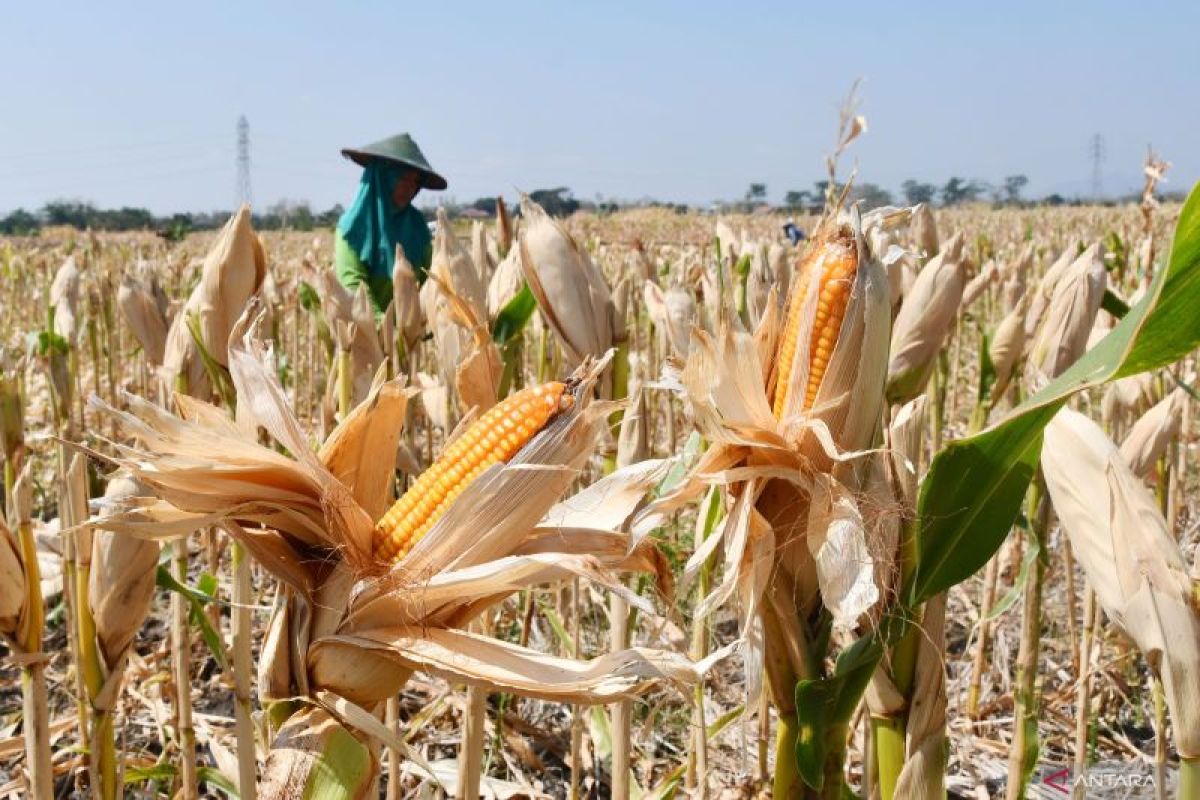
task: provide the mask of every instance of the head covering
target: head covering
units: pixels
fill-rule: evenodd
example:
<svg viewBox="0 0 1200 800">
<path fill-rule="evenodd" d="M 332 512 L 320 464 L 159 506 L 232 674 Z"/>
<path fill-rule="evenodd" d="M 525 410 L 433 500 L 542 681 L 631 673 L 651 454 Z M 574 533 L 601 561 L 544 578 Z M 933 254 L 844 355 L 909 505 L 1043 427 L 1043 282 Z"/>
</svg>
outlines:
<svg viewBox="0 0 1200 800">
<path fill-rule="evenodd" d="M 447 181 L 432 168 L 416 143 L 408 133 L 402 133 L 359 148 L 346 148 L 341 151 L 344 156 L 363 166 L 372 161 L 380 160 L 419 170 L 422 174 L 422 188 L 441 191 L 447 188 Z"/>
<path fill-rule="evenodd" d="M 338 221 L 338 231 L 373 276 L 391 276 L 394 264 L 396 244 L 403 245 L 407 259 L 416 264 L 425 262 L 430 237 L 427 225 L 422 215 L 411 205 L 404 209 L 397 209 L 392 200 L 392 192 L 397 180 L 408 170 L 408 166 L 380 160 L 371 160 L 366 163 L 355 199 Z"/>
</svg>

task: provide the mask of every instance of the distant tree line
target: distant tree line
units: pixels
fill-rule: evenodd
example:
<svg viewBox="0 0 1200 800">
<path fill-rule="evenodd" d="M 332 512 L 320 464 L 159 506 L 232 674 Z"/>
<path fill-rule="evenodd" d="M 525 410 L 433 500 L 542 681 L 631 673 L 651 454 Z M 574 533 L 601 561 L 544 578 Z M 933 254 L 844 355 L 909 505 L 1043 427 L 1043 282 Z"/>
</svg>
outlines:
<svg viewBox="0 0 1200 800">
<path fill-rule="evenodd" d="M 15 235 L 31 235 L 48 226 L 70 226 L 81 230 L 136 231 L 154 231 L 167 236 L 178 237 L 192 231 L 217 229 L 232 216 L 232 211 L 181 213 L 158 216 L 144 208 L 124 207 L 116 209 L 102 209 L 89 202 L 77 200 L 55 200 L 34 211 L 20 208 L 0 217 L 0 234 Z M 339 204 L 323 212 L 314 212 L 307 203 L 284 200 L 252 215 L 255 228 L 266 230 L 290 229 L 306 231 L 335 225 L 344 210 Z"/>
<path fill-rule="evenodd" d="M 20 208 L 0 217 L 0 235 L 30 235 L 47 226 L 69 226 L 79 229 L 122 231 L 152 230 L 168 238 L 181 238 L 191 231 L 218 229 L 233 213 L 229 211 L 182 213 L 158 216 L 144 208 L 126 207 L 105 210 L 83 200 L 55 200 L 34 211 Z M 950 207 L 966 203 L 987 201 L 997 206 L 1020 206 L 1028 203 L 1023 194 L 1030 180 L 1022 173 L 1005 177 L 997 186 L 981 179 L 952 176 L 942 185 L 911 179 L 902 182 L 899 195 L 905 204 L 927 203 Z M 604 214 L 630 207 L 655 206 L 683 213 L 696 208 L 687 204 L 664 202 L 649 198 L 633 201 L 604 200 L 598 196 L 594 202 L 575 198 L 567 186 L 531 191 L 528 196 L 553 216 L 567 216 L 581 210 Z M 254 227 L 263 230 L 290 230 L 307 231 L 335 226 L 344 209 L 340 204 L 316 213 L 306 201 L 282 200 L 253 215 Z M 782 210 L 797 212 L 819 212 L 830 195 L 837 197 L 846 191 L 844 184 L 831 187 L 828 180 L 815 181 L 811 189 L 791 190 L 784 193 Z M 897 203 L 893 193 L 871 182 L 857 181 L 850 186 L 847 197 L 868 209 Z M 711 210 L 749 212 L 767 206 L 767 183 L 751 182 L 742 200 L 730 202 L 718 201 L 708 206 Z M 462 205 L 452 197 L 439 197 L 437 205 L 445 208 L 449 216 L 494 214 L 496 198 L 488 195 Z M 1051 194 L 1035 202 L 1049 205 L 1080 204 L 1096 201 Z M 1137 201 L 1137 194 L 1103 201 L 1107 203 Z M 434 220 L 436 205 L 421 208 L 428 220 Z M 1162 199 L 1182 199 L 1182 193 L 1164 194 Z"/>
</svg>

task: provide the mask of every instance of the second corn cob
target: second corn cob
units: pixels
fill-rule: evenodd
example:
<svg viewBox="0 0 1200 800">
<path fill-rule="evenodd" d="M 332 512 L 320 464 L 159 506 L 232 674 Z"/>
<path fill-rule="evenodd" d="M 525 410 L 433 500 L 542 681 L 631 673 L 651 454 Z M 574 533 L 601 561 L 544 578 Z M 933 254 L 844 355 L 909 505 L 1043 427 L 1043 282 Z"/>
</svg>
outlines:
<svg viewBox="0 0 1200 800">
<path fill-rule="evenodd" d="M 419 477 L 378 522 L 375 529 L 373 547 L 376 558 L 387 563 L 398 561 L 428 532 L 461 492 L 488 467 L 509 460 L 560 411 L 570 407 L 573 401 L 565 383 L 550 382 L 517 392 L 488 411 L 452 442 L 441 457 Z"/>
</svg>

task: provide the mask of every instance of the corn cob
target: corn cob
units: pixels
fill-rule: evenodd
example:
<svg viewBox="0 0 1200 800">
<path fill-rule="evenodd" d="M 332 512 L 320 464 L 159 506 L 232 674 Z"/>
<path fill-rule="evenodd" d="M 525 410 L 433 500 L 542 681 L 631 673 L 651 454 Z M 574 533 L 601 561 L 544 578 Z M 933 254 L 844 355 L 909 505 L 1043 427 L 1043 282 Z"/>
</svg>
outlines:
<svg viewBox="0 0 1200 800">
<path fill-rule="evenodd" d="M 373 539 L 374 556 L 381 561 L 393 563 L 403 558 L 449 508 L 457 497 L 488 467 L 509 460 L 560 411 L 570 407 L 574 399 L 566 392 L 567 384 L 551 382 L 519 391 L 490 409 L 452 442 L 440 458 L 413 483 L 376 524 Z"/>
<path fill-rule="evenodd" d="M 778 348 L 780 372 L 775 386 L 774 411 L 776 417 L 782 416 L 787 403 L 790 378 L 798 349 L 798 341 L 809 285 L 815 275 L 819 281 L 819 294 L 809 344 L 809 370 L 805 390 L 804 411 L 812 407 L 837 341 L 858 264 L 856 251 L 852 243 L 838 236 L 816 243 L 801 263 L 796 283 L 792 291 L 783 337 Z"/>
</svg>

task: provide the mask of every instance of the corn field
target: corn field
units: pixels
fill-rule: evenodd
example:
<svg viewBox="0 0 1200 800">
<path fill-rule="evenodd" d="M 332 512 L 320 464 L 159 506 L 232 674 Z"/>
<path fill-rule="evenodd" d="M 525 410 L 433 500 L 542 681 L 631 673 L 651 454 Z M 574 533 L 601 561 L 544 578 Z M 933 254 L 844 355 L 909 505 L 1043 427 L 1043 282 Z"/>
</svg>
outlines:
<svg viewBox="0 0 1200 800">
<path fill-rule="evenodd" d="M 654 209 L 553 219 L 527 198 L 486 224 L 438 217 L 432 268 L 423 282 L 398 251 L 392 304 L 383 312 L 334 277 L 329 233 L 255 233 L 245 207 L 220 231 L 170 243 L 150 235 L 48 230 L 33 238 L 0 239 L 0 425 L 5 476 L 0 558 L 0 797 L 953 798 L 1095 796 L 1097 776 L 1117 774 L 1140 797 L 1200 798 L 1200 461 L 1196 456 L 1196 351 L 1200 338 L 1200 193 L 1178 206 L 1153 199 L 1164 164 L 1151 158 L 1140 206 L 859 210 L 830 195 L 824 214 L 797 219 L 809 238 L 793 246 L 774 215 L 716 217 Z"/>
</svg>

